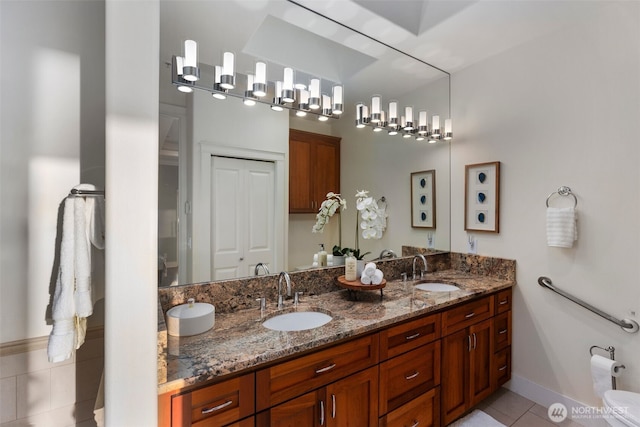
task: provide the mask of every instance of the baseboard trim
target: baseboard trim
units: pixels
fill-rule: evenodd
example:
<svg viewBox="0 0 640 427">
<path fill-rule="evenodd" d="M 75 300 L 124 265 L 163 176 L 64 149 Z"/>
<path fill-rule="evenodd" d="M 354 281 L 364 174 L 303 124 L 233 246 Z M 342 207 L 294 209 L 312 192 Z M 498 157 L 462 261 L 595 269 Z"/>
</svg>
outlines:
<svg viewBox="0 0 640 427">
<path fill-rule="evenodd" d="M 49 336 L 44 337 L 37 337 L 3 343 L 0 343 L 0 357 L 30 352 L 47 348 Z M 104 326 L 96 326 L 88 329 L 85 337 L 85 341 L 102 338 L 104 338 Z"/>
<path fill-rule="evenodd" d="M 568 410 L 568 414 L 572 421 L 581 425 L 588 427 L 604 427 L 608 425 L 602 417 L 596 417 L 592 418 L 579 414 L 588 414 L 593 407 L 580 402 L 549 389 L 518 375 L 512 374 L 512 378 L 504 387 L 538 404 L 547 408 L 556 403 L 562 403 Z M 574 407 L 578 414 L 572 418 L 572 411 Z"/>
</svg>

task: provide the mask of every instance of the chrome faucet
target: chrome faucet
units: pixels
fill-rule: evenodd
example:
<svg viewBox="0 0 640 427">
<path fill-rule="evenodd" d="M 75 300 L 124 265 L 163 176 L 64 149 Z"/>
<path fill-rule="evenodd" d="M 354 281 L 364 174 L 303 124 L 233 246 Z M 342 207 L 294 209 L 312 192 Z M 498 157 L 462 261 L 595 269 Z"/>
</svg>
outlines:
<svg viewBox="0 0 640 427">
<path fill-rule="evenodd" d="M 428 267 L 426 258 L 421 254 L 415 254 L 413 258 L 412 272 L 413 274 L 413 280 L 417 280 L 416 271 L 416 262 L 419 258 L 420 259 L 422 260 L 424 269 L 423 268 L 420 272 L 420 278 L 422 278 L 424 273 L 427 272 Z"/>
<path fill-rule="evenodd" d="M 258 276 L 259 272 L 259 270 L 261 267 L 264 271 L 265 275 L 270 275 L 267 265 L 261 262 L 260 262 L 256 264 L 254 271 L 254 275 L 257 276 Z"/>
<path fill-rule="evenodd" d="M 393 250 L 389 249 L 384 249 L 380 254 L 378 258 L 378 259 L 393 258 L 397 258 L 397 256 L 396 254 Z"/>
<path fill-rule="evenodd" d="M 283 300 L 284 300 L 282 292 L 282 282 L 284 277 L 286 284 L 286 288 L 287 296 L 292 296 L 292 290 L 290 278 L 287 272 L 283 271 L 278 275 L 278 297 L 277 308 L 282 310 L 283 306 Z"/>
</svg>

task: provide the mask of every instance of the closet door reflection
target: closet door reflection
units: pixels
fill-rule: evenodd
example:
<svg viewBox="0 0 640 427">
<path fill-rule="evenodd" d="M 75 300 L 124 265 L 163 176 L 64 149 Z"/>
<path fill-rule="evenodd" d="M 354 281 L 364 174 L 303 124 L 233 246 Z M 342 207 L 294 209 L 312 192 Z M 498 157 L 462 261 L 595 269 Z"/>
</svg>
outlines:
<svg viewBox="0 0 640 427">
<path fill-rule="evenodd" d="M 255 266 L 261 262 L 271 269 L 274 264 L 275 253 L 274 232 L 275 202 L 274 198 L 275 186 L 275 166 L 272 162 L 212 156 L 211 179 L 211 252 L 212 256 L 211 277 L 215 280 L 223 280 L 254 275 Z"/>
</svg>

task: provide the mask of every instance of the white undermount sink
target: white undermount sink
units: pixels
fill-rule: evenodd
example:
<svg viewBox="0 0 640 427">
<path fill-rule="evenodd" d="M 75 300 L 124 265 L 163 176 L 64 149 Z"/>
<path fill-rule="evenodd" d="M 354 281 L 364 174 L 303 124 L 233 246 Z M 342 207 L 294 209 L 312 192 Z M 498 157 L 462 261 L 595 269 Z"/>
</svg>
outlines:
<svg viewBox="0 0 640 427">
<path fill-rule="evenodd" d="M 457 286 L 449 284 L 436 282 L 428 282 L 426 283 L 419 283 L 414 287 L 420 290 L 436 292 L 448 292 L 457 291 L 461 289 Z"/>
<path fill-rule="evenodd" d="M 331 321 L 332 317 L 330 315 L 316 311 L 297 311 L 295 312 L 285 313 L 277 315 L 266 320 L 261 324 L 266 328 L 278 331 L 299 331 L 313 329 L 324 325 Z"/>
<path fill-rule="evenodd" d="M 167 311 L 166 316 L 167 330 L 169 335 L 174 336 L 188 336 L 195 335 L 206 332 L 214 326 L 215 322 L 215 308 L 212 304 L 206 303 L 195 303 L 193 299 L 189 299 L 188 303 L 179 305 L 172 308 Z"/>
</svg>

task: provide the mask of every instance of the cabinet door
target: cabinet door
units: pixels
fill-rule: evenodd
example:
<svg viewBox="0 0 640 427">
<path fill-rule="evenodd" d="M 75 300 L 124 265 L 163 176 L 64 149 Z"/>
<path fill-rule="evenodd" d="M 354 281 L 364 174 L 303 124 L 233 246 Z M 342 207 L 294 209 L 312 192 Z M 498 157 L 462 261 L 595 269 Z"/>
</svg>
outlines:
<svg viewBox="0 0 640 427">
<path fill-rule="evenodd" d="M 441 401 L 442 423 L 446 425 L 463 414 L 466 409 L 469 372 L 469 367 L 470 351 L 472 347 L 471 338 L 466 329 L 447 336 L 442 339 L 442 365 L 441 388 Z"/>
<path fill-rule="evenodd" d="M 373 427 L 378 425 L 378 367 L 375 366 L 341 380 L 326 387 L 327 411 L 326 415 L 327 427 Z M 307 424 L 298 424 L 302 426 Z"/>
<path fill-rule="evenodd" d="M 308 141 L 302 141 L 295 139 L 291 134 L 289 144 L 289 210 L 291 213 L 304 212 L 314 212 L 314 207 L 313 202 L 315 197 L 311 175 L 314 171 L 312 164 L 313 158 L 312 147 L 312 143 Z"/>
<path fill-rule="evenodd" d="M 315 167 L 313 179 L 314 181 L 314 207 L 316 212 L 325 199 L 328 192 L 340 193 L 340 145 L 332 141 L 317 141 L 315 148 Z"/>
<path fill-rule="evenodd" d="M 469 388 L 470 394 L 469 407 L 474 405 L 490 395 L 492 391 L 492 383 L 491 379 L 492 375 L 491 367 L 494 354 L 493 345 L 493 323 L 491 318 L 480 323 L 473 325 L 469 329 L 469 334 L 471 338 L 472 345 L 472 349 L 470 353 Z"/>
<path fill-rule="evenodd" d="M 326 425 L 326 415 L 324 393 L 324 389 L 308 393 L 289 401 L 276 406 L 265 412 L 258 414 L 257 421 L 257 425 L 263 427 L 296 427 L 300 426 L 317 427 Z"/>
</svg>

